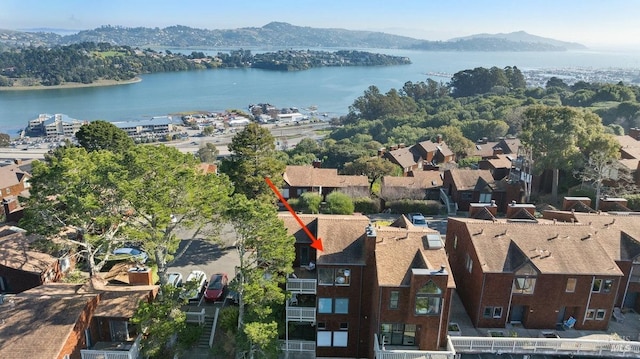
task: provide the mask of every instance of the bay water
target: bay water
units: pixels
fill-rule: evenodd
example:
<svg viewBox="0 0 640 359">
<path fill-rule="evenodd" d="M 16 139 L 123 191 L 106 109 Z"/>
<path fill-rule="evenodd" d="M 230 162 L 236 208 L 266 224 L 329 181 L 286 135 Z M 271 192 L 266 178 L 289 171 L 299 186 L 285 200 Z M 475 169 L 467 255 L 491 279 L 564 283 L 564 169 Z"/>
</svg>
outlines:
<svg viewBox="0 0 640 359">
<path fill-rule="evenodd" d="M 383 93 L 392 88 L 400 89 L 407 81 L 418 82 L 429 78 L 447 83 L 454 72 L 477 67 L 496 67 L 515 66 L 523 70 L 578 68 L 585 69 L 625 69 L 640 72 L 640 52 L 597 51 L 539 52 L 436 52 L 364 49 L 368 51 L 409 57 L 413 61 L 411 65 L 368 67 L 338 67 L 318 68 L 295 72 L 283 72 L 255 69 L 219 69 L 149 74 L 140 76 L 143 81 L 124 85 L 85 88 L 12 91 L 0 91 L 0 131 L 13 135 L 41 113 L 62 113 L 79 120 L 103 120 L 112 121 L 135 120 L 189 111 L 222 111 L 228 109 L 247 109 L 248 104 L 269 103 L 277 107 L 296 107 L 302 110 L 314 105 L 320 114 L 327 114 L 326 118 L 346 114 L 350 105 L 371 85 L 377 86 Z M 207 50 L 207 54 L 215 54 L 217 50 Z M 181 50 L 187 54 L 194 50 Z"/>
</svg>

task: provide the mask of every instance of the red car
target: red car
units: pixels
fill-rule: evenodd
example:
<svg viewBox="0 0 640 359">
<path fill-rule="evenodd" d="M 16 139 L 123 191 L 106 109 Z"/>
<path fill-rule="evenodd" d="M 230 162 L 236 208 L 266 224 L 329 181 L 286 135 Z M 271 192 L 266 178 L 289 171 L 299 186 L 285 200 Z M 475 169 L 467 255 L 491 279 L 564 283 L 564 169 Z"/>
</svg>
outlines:
<svg viewBox="0 0 640 359">
<path fill-rule="evenodd" d="M 212 275 L 204 294 L 205 300 L 213 302 L 218 300 L 222 300 L 227 289 L 228 283 L 228 278 L 227 274 L 223 273 L 217 273 Z"/>
</svg>

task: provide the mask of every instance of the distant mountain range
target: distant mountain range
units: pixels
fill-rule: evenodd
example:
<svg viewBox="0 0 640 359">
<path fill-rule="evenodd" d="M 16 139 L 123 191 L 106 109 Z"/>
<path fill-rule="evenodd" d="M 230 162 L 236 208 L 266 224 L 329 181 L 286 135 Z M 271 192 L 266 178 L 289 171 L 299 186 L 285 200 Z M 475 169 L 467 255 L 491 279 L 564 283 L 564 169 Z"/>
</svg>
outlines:
<svg viewBox="0 0 640 359">
<path fill-rule="evenodd" d="M 0 30 L 0 46 L 40 46 L 65 45 L 83 42 L 106 42 L 116 45 L 125 45 L 135 47 L 208 48 L 233 48 L 250 47 L 271 48 L 312 47 L 327 48 L 369 48 L 474 51 L 563 51 L 575 49 L 585 49 L 584 45 L 530 35 L 523 31 L 506 34 L 480 34 L 443 41 L 429 41 L 377 32 L 327 28 L 316 28 L 297 26 L 281 22 L 272 22 L 262 27 L 253 27 L 233 29 L 213 30 L 193 28 L 179 25 L 162 28 L 104 26 L 91 30 L 85 30 L 72 34 L 66 34 L 58 28 L 56 32 L 38 31 L 30 32 L 20 31 Z"/>
</svg>

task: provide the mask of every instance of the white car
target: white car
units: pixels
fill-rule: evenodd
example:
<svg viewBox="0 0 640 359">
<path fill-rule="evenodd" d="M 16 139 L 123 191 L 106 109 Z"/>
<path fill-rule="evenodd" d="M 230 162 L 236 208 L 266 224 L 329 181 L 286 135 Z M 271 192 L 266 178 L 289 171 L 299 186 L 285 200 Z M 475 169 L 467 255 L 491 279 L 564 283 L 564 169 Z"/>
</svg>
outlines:
<svg viewBox="0 0 640 359">
<path fill-rule="evenodd" d="M 117 256 L 121 256 L 125 257 L 129 256 L 133 258 L 137 261 L 141 263 L 145 263 L 147 261 L 148 257 L 147 253 L 137 248 L 129 247 L 125 247 L 121 248 L 118 248 L 114 250 L 113 250 L 112 254 Z"/>
<path fill-rule="evenodd" d="M 167 275 L 167 284 L 171 285 L 175 287 L 182 287 L 183 283 L 183 277 L 181 273 L 177 272 L 168 272 Z"/>
<path fill-rule="evenodd" d="M 184 299 L 191 301 L 195 301 L 199 300 L 206 286 L 207 276 L 204 271 L 198 270 L 192 270 L 187 277 L 183 285 L 185 289 L 181 296 Z"/>
</svg>

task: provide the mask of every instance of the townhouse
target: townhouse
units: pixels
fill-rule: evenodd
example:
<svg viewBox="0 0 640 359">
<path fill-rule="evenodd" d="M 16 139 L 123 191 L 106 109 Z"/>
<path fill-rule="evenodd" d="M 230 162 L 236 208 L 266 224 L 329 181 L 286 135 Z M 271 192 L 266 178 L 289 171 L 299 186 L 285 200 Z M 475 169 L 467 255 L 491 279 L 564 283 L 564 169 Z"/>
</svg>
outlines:
<svg viewBox="0 0 640 359">
<path fill-rule="evenodd" d="M 324 198 L 330 193 L 334 191 L 340 191 L 354 197 L 369 197 L 369 184 L 368 177 L 363 175 L 339 175 L 336 168 L 318 168 L 311 166 L 293 166 L 291 165 L 286 167 L 283 177 L 284 181 L 284 185 L 282 189 L 282 194 L 285 199 L 300 197 L 304 192 L 313 192 L 319 194 Z"/>
</svg>

